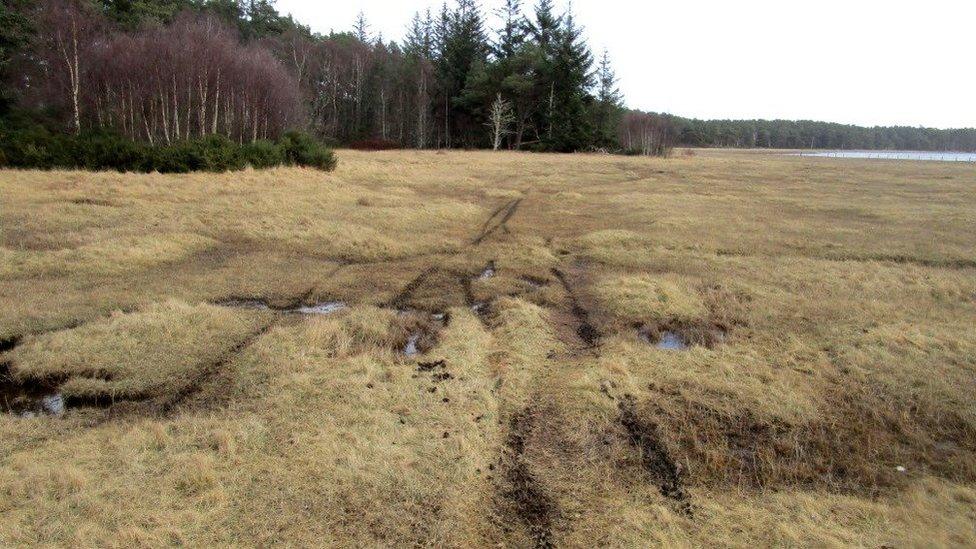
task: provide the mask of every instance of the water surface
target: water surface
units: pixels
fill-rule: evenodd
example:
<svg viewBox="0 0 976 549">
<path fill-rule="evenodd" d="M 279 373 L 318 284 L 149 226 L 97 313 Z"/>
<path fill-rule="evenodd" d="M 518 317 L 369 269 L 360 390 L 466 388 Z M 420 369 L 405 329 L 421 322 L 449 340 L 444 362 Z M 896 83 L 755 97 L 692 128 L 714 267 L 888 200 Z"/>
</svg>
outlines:
<svg viewBox="0 0 976 549">
<path fill-rule="evenodd" d="M 976 162 L 976 153 L 956 152 L 916 151 L 846 151 L 817 151 L 794 153 L 795 156 L 864 159 L 912 160 L 920 161 L 970 162 Z"/>
</svg>

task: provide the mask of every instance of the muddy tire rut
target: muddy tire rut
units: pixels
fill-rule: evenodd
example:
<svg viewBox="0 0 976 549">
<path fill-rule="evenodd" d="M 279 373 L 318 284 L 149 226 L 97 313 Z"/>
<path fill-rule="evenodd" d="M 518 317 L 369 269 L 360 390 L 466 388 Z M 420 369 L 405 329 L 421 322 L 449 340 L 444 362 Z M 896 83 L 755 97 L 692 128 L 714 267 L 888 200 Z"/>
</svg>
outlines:
<svg viewBox="0 0 976 549">
<path fill-rule="evenodd" d="M 585 349 L 593 349 L 599 346 L 602 335 L 598 329 L 590 322 L 590 313 L 587 309 L 583 307 L 577 294 L 565 272 L 555 267 L 551 272 L 560 283 L 564 289 L 568 297 L 571 312 L 575 325 L 575 336 L 582 342 Z"/>
<path fill-rule="evenodd" d="M 674 502 L 679 512 L 690 517 L 693 511 L 689 495 L 683 485 L 683 476 L 681 466 L 674 461 L 665 445 L 659 438 L 657 425 L 640 417 L 634 397 L 627 396 L 619 403 L 620 415 L 620 423 L 624 428 L 627 435 L 628 442 L 640 452 L 641 464 L 650 481 L 656 483 L 661 495 Z"/>
<path fill-rule="evenodd" d="M 531 469 L 526 456 L 527 447 L 535 426 L 535 419 L 531 409 L 525 409 L 514 415 L 509 422 L 509 432 L 506 438 L 502 458 L 503 475 L 501 483 L 496 487 L 497 505 L 503 517 L 508 516 L 521 525 L 536 548 L 553 548 L 553 524 L 558 513 L 555 502 L 547 495 Z"/>
</svg>

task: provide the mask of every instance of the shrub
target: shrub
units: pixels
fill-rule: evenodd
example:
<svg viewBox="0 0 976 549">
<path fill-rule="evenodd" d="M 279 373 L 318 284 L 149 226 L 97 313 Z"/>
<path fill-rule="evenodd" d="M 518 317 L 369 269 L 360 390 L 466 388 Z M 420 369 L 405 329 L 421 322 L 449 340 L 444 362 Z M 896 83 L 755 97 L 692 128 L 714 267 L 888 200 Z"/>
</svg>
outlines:
<svg viewBox="0 0 976 549">
<path fill-rule="evenodd" d="M 265 140 L 244 144 L 238 144 L 219 134 L 162 145 L 152 146 L 113 133 L 95 132 L 74 136 L 51 132 L 38 124 L 10 130 L 0 128 L 0 166 L 35 169 L 74 169 L 134 171 L 169 173 L 186 173 L 196 171 L 224 172 L 230 170 L 240 170 L 249 165 L 259 169 L 283 165 L 295 165 L 326 170 L 334 169 L 336 160 L 331 150 L 305 133 L 291 132 L 282 137 L 277 143 Z"/>
<path fill-rule="evenodd" d="M 317 168 L 328 172 L 335 168 L 336 162 L 333 151 L 306 134 L 295 132 L 287 132 L 278 143 L 283 149 L 286 164 Z"/>
<path fill-rule="evenodd" d="M 245 144 L 242 149 L 245 162 L 256 169 L 262 169 L 269 168 L 281 165 L 285 163 L 285 154 L 283 148 L 274 142 L 266 140 L 259 140 L 252 143 Z"/>
<path fill-rule="evenodd" d="M 75 139 L 66 140 L 65 147 L 71 147 L 70 158 L 61 159 L 58 163 L 58 167 L 77 167 L 95 171 L 99 170 L 140 171 L 145 170 L 150 157 L 150 150 L 147 145 L 112 134 L 92 134 Z"/>
</svg>

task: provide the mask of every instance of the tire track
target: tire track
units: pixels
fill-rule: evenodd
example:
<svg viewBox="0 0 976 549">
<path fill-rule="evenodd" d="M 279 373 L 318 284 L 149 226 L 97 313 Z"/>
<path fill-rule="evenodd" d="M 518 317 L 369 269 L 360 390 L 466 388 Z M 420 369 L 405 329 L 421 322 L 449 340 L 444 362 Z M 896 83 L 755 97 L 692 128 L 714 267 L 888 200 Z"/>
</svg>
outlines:
<svg viewBox="0 0 976 549">
<path fill-rule="evenodd" d="M 507 226 L 507 222 L 514 216 L 523 200 L 522 197 L 511 201 L 494 212 L 482 226 L 480 234 L 472 241 L 473 245 L 477 246 L 487 238 L 500 229 L 507 233 L 511 233 Z M 501 217 L 498 222 L 493 225 L 490 223 L 501 214 Z"/>
<path fill-rule="evenodd" d="M 504 485 L 498 487 L 497 492 L 501 499 L 500 508 L 510 511 L 527 532 L 535 547 L 539 549 L 548 549 L 553 547 L 553 524 L 557 515 L 556 503 L 545 493 L 529 467 L 525 457 L 527 441 L 535 427 L 531 408 L 525 408 L 511 418 L 503 456 L 507 461 L 506 469 L 503 476 Z"/>
<path fill-rule="evenodd" d="M 564 272 L 557 268 L 553 268 L 551 272 L 557 278 L 569 297 L 570 301 L 572 315 L 576 319 L 577 325 L 576 334 L 585 345 L 587 349 L 592 349 L 599 345 L 602 335 L 597 328 L 590 323 L 589 318 L 589 312 L 581 305 L 575 292 L 569 283 L 568 279 Z"/>
<path fill-rule="evenodd" d="M 680 467 L 673 459 L 658 435 L 658 426 L 654 423 L 642 419 L 637 412 L 637 407 L 634 397 L 628 395 L 619 404 L 621 424 L 627 433 L 629 443 L 640 452 L 642 466 L 652 481 L 657 483 L 661 495 L 674 502 L 683 515 L 692 516 L 693 510 L 689 495 L 683 486 L 683 475 Z"/>
<path fill-rule="evenodd" d="M 210 382 L 220 374 L 228 364 L 234 360 L 244 351 L 272 329 L 279 322 L 275 321 L 264 326 L 230 349 L 223 358 L 211 364 L 195 377 L 192 382 L 159 404 L 160 415 L 170 417 L 179 405 L 192 396 L 200 392 L 204 386 Z"/>
</svg>

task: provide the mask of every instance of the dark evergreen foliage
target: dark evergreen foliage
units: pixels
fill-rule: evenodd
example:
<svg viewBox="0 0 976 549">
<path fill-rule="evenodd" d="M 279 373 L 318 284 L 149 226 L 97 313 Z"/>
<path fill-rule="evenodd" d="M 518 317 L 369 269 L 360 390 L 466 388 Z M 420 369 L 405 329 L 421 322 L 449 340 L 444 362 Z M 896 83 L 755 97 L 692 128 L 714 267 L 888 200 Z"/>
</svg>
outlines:
<svg viewBox="0 0 976 549">
<path fill-rule="evenodd" d="M 260 140 L 242 145 L 234 142 L 221 135 L 214 135 L 180 141 L 168 145 L 154 146 L 108 132 L 86 132 L 79 135 L 51 132 L 39 124 L 23 128 L 0 130 L 0 167 L 32 169 L 66 169 L 111 170 L 134 172 L 186 173 L 196 171 L 222 172 L 240 170 L 249 166 L 260 169 L 286 165 L 309 167 L 327 171 L 334 169 L 336 162 L 333 152 L 310 136 L 295 132 L 286 134 L 276 142 Z"/>
<path fill-rule="evenodd" d="M 869 128 L 805 121 L 702 121 L 625 109 L 607 52 L 596 63 L 573 12 L 558 11 L 553 0 L 537 0 L 529 7 L 520 0 L 503 0 L 498 11 L 500 28 L 487 30 L 479 0 L 449 0 L 437 14 L 417 13 L 409 23 L 403 45 L 389 42 L 371 31 L 367 15 L 360 13 L 349 32 L 320 35 L 277 12 L 273 0 L 6 0 L 0 7 L 0 117 L 11 117 L 10 103 L 48 116 L 47 129 L 94 134 L 109 128 L 132 139 L 171 144 L 172 165 L 195 163 L 199 149 L 179 143 L 221 133 L 253 153 L 252 166 L 277 165 L 278 145 L 264 139 L 288 142 L 287 129 L 300 127 L 324 142 L 376 148 L 400 147 L 491 147 L 497 142 L 502 148 L 545 151 L 626 150 L 643 154 L 667 154 L 673 145 L 790 148 L 976 150 L 976 130 L 937 130 L 921 128 Z M 51 39 L 68 16 L 83 18 L 79 69 L 69 68 L 61 45 Z M 505 105 L 502 124 L 492 124 L 492 107 Z M 58 17 L 45 17 L 45 10 L 59 13 Z"/>
</svg>

